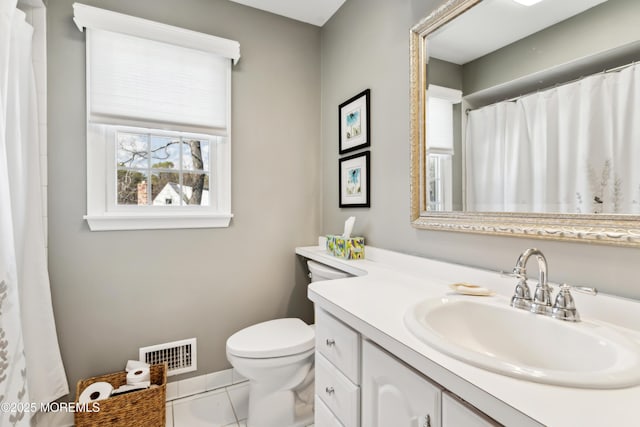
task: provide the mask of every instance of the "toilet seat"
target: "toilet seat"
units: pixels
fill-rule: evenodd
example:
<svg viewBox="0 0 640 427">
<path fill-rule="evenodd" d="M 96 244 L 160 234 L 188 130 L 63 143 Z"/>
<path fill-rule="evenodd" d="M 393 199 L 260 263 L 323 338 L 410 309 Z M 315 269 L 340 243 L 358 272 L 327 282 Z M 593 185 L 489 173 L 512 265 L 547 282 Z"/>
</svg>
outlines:
<svg viewBox="0 0 640 427">
<path fill-rule="evenodd" d="M 288 356 L 305 352 L 314 348 L 315 342 L 315 336 L 314 329 L 298 318 L 285 318 L 264 322 L 248 327 L 233 334 L 227 341 L 227 350 L 229 354 L 239 357 L 248 358 L 270 358 Z"/>
</svg>

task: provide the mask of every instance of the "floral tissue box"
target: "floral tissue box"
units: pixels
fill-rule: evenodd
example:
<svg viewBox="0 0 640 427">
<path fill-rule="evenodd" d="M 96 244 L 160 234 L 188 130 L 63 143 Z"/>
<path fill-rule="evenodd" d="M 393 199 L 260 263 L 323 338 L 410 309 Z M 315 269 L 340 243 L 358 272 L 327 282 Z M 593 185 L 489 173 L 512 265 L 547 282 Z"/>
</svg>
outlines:
<svg viewBox="0 0 640 427">
<path fill-rule="evenodd" d="M 359 237 L 345 238 L 341 236 L 331 235 L 326 235 L 326 249 L 328 253 L 339 258 L 356 260 L 354 259 L 364 259 L 364 252 L 365 246 L 363 237 Z"/>
</svg>

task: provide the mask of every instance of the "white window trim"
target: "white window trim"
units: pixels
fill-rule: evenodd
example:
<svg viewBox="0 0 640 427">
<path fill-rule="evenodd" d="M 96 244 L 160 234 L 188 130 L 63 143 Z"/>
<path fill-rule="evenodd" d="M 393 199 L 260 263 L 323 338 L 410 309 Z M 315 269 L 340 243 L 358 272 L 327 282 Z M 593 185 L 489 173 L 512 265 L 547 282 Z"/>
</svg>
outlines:
<svg viewBox="0 0 640 427">
<path fill-rule="evenodd" d="M 437 165 L 436 170 L 430 172 L 427 177 L 429 189 L 433 186 L 435 200 L 431 201 L 431 195 L 428 196 L 428 201 L 429 209 L 436 211 L 451 211 L 453 200 L 453 172 L 452 159 L 454 154 L 453 141 L 453 131 L 451 128 L 447 146 L 433 147 L 427 143 L 427 148 L 425 152 L 427 168 L 430 168 L 430 160 L 433 159 L 435 165 Z M 447 102 L 449 119 L 452 123 L 453 115 L 453 105 L 462 102 L 462 91 L 458 90 L 430 84 L 426 93 L 426 99 L 439 99 Z M 425 124 L 428 126 L 427 133 L 431 127 L 429 120 L 425 120 Z M 431 172 L 435 175 L 435 179 L 431 181 Z M 442 122 L 435 125 L 443 126 Z M 436 117 L 430 115 L 429 118 Z"/>
<path fill-rule="evenodd" d="M 179 216 L 173 215 L 137 215 L 110 214 L 98 216 L 85 216 L 91 231 L 110 231 L 133 230 L 177 229 L 204 228 L 217 228 L 228 227 L 233 215 L 229 214 L 201 215 L 183 215 Z"/>
<path fill-rule="evenodd" d="M 123 14 L 78 3 L 73 3 L 74 21 L 81 33 L 86 28 L 91 28 L 115 32 L 200 50 L 213 53 L 230 58 L 236 64 L 240 57 L 240 47 L 239 42 L 194 31 Z"/>
<path fill-rule="evenodd" d="M 462 102 L 462 91 L 458 90 L 430 84 L 426 93 L 426 99 L 429 100 L 434 99 L 443 100 L 447 102 L 451 108 L 447 112 L 450 122 L 453 118 L 453 113 L 452 109 L 453 105 Z M 453 133 L 450 133 L 448 141 L 448 147 L 434 147 L 427 144 L 427 149 L 426 154 L 449 155 L 454 155 L 453 144 Z M 427 118 L 425 121 L 427 128 L 428 141 L 430 139 L 431 135 L 430 131 L 432 123 Z M 436 116 L 429 115 L 429 119 Z M 428 108 L 432 107 L 430 102 Z M 439 128 L 441 124 L 437 124 Z"/>
<path fill-rule="evenodd" d="M 210 142 L 210 182 L 215 182 L 216 196 L 215 207 L 157 207 L 151 206 L 137 207 L 115 206 L 115 195 L 114 191 L 116 171 L 115 158 L 115 134 L 118 130 L 125 131 L 133 131 L 129 128 L 88 123 L 87 134 L 87 163 L 93 172 L 87 174 L 87 202 L 88 214 L 84 216 L 92 231 L 156 229 L 189 228 L 211 228 L 228 227 L 233 216 L 231 212 L 231 169 L 231 149 L 228 136 L 223 142 Z M 178 133 L 148 130 L 155 134 L 175 135 Z"/>
<path fill-rule="evenodd" d="M 109 144 L 115 144 L 113 135 L 109 135 L 108 126 L 87 122 L 87 213 L 84 217 L 92 231 L 228 227 L 233 216 L 231 212 L 231 136 L 230 125 L 225 141 L 217 143 L 216 152 L 210 168 L 210 181 L 216 182 L 217 200 L 217 209 L 199 207 L 192 209 L 168 208 L 110 209 L 108 179 L 115 179 L 115 156 L 111 156 Z M 232 59 L 234 64 L 240 59 L 239 42 L 118 13 L 74 2 L 74 20 L 80 31 L 90 28 L 112 31 L 218 54 Z M 157 129 L 150 129 L 151 133 L 158 134 L 163 126 L 159 124 Z M 140 127 L 149 127 L 142 123 L 123 123 Z M 227 112 L 231 113 L 231 101 L 229 95 Z M 228 87 L 231 88 L 229 71 Z"/>
<path fill-rule="evenodd" d="M 433 159 L 437 166 L 435 168 L 434 175 L 436 176 L 434 182 L 429 178 L 429 184 L 434 183 L 434 195 L 436 200 L 432 201 L 430 196 L 428 201 L 429 209 L 433 211 L 452 211 L 453 193 L 453 189 L 452 184 L 453 180 L 452 165 L 452 155 L 437 155 L 429 154 L 427 158 Z"/>
</svg>

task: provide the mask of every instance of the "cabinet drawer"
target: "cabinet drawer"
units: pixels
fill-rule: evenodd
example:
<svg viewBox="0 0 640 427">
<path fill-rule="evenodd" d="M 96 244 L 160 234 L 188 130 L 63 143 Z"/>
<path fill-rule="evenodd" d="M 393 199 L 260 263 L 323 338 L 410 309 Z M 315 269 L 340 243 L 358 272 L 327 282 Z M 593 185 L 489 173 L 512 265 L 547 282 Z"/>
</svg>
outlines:
<svg viewBox="0 0 640 427">
<path fill-rule="evenodd" d="M 342 424 L 328 408 L 316 394 L 315 399 L 315 408 L 314 423 L 314 427 L 344 427 Z"/>
<path fill-rule="evenodd" d="M 442 397 L 442 407 L 443 427 L 454 427 L 458 426 L 473 427 L 496 427 L 501 425 L 473 407 L 462 401 L 456 396 L 444 391 Z"/>
<path fill-rule="evenodd" d="M 354 384 L 337 370 L 335 366 L 321 355 L 316 354 L 315 383 L 315 393 L 332 412 L 341 423 L 346 427 L 358 427 L 360 410 L 359 405 L 360 398 L 359 387 Z"/>
<path fill-rule="evenodd" d="M 359 334 L 332 316 L 321 309 L 316 309 L 316 350 L 324 356 L 331 362 L 348 378 L 357 385 L 360 383 L 358 366 L 360 355 L 360 345 Z"/>
</svg>

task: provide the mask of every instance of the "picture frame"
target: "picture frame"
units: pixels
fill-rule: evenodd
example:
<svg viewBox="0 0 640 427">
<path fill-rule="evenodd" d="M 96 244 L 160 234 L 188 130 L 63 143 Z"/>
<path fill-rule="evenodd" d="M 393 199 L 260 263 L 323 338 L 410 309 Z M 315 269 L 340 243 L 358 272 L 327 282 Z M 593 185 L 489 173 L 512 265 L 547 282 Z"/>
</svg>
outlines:
<svg viewBox="0 0 640 427">
<path fill-rule="evenodd" d="M 356 154 L 339 159 L 339 207 L 343 208 L 356 207 L 370 207 L 370 151 Z"/>
<path fill-rule="evenodd" d="M 339 105 L 339 154 L 343 154 L 364 148 L 370 146 L 370 89 L 366 89 Z"/>
</svg>

